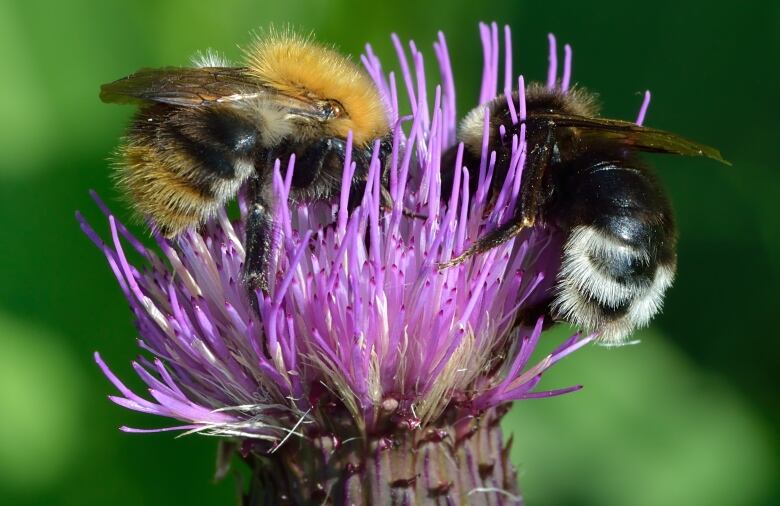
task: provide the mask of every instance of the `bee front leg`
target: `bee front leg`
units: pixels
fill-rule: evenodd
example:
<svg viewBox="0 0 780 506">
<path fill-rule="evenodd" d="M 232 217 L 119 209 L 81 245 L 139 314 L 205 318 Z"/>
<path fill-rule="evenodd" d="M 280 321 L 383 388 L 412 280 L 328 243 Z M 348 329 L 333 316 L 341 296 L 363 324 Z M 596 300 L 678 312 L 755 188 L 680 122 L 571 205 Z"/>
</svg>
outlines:
<svg viewBox="0 0 780 506">
<path fill-rule="evenodd" d="M 255 297 L 257 290 L 267 293 L 269 292 L 268 271 L 270 260 L 272 236 L 273 219 L 270 206 L 263 198 L 261 192 L 262 182 L 258 176 L 253 176 L 248 183 L 248 193 L 249 207 L 246 225 L 245 250 L 245 260 L 243 274 L 243 282 L 251 298 Z"/>
<path fill-rule="evenodd" d="M 335 194 L 341 186 L 327 186 L 333 184 L 340 184 L 345 155 L 346 145 L 344 140 L 336 138 L 323 138 L 308 145 L 297 156 L 291 184 L 295 188 L 312 193 L 311 198 L 315 198 L 320 194 Z"/>
</svg>

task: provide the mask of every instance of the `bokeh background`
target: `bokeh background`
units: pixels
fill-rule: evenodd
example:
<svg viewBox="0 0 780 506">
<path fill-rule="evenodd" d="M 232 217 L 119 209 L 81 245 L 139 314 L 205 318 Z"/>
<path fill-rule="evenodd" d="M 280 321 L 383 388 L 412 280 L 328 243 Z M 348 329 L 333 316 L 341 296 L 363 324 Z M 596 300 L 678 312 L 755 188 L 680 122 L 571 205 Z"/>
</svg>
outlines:
<svg viewBox="0 0 780 506">
<path fill-rule="evenodd" d="M 507 416 L 506 429 L 515 433 L 513 455 L 530 505 L 780 505 L 777 303 L 780 272 L 780 173 L 776 166 L 780 128 L 780 65 L 780 3 L 766 1 L 749 3 L 662 1 L 639 3 L 621 1 L 562 3 L 498 0 L 487 2 L 351 1 L 275 2 L 232 0 L 197 4 L 186 0 L 121 2 L 2 0 L 0 4 L 0 227 L 3 239 L 0 253 L 0 504 L 113 504 L 234 504 L 233 482 L 212 483 L 215 441 L 204 437 L 175 438 L 173 434 L 129 435 L 118 432 L 118 425 L 157 427 L 163 421 L 122 410 L 105 399 L 113 390 L 91 360 L 96 349 L 132 384 L 129 360 L 138 353 L 129 311 L 101 254 L 82 236 L 72 215 L 79 208 L 98 225 L 102 222 L 86 191 L 94 187 L 122 217 L 127 214 L 110 183 L 107 160 L 132 110 L 98 101 L 98 86 L 142 67 L 185 64 L 196 50 L 213 47 L 236 59 L 251 30 L 276 22 L 299 25 L 356 56 L 369 41 L 389 69 L 395 67 L 389 33 L 414 39 L 433 61 L 431 46 L 438 29 L 446 32 L 457 79 L 459 115 L 475 105 L 482 64 L 477 21 L 493 20 L 513 26 L 516 67 L 530 79 L 543 79 L 547 64 L 547 31 L 574 46 L 574 80 L 602 93 L 606 115 L 633 119 L 646 87 L 654 93 L 647 123 L 717 146 L 735 165 L 727 167 L 696 159 L 655 159 L 676 206 L 680 231 L 679 279 L 667 298 L 666 310 L 637 346 L 613 350 L 590 348 L 557 366 L 542 386 L 586 385 L 584 390 L 566 397 L 524 402 Z"/>
</svg>

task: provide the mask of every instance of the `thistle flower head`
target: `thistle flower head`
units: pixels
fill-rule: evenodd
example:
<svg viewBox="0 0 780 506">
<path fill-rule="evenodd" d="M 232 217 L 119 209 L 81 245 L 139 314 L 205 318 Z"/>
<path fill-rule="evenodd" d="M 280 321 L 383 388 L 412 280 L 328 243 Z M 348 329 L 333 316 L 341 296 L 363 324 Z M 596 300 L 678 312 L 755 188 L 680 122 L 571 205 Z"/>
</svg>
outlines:
<svg viewBox="0 0 780 506">
<path fill-rule="evenodd" d="M 433 47 L 441 75 L 431 104 L 422 53 L 410 42 L 408 53 L 397 37 L 393 37 L 401 68 L 400 79 L 385 73 L 369 45 L 362 60 L 382 96 L 393 131 L 393 149 L 384 175 L 376 146 L 361 204 L 352 214 L 347 212 L 353 165 L 347 150 L 340 201 L 290 206 L 287 201 L 296 162 L 275 165 L 272 179 L 277 224 L 270 290 L 252 302 L 240 280 L 244 257 L 245 202 L 239 197 L 240 216 L 232 221 L 224 210 L 200 231 L 189 231 L 173 242 L 155 236 L 161 255 L 141 243 L 98 201 L 109 219 L 110 239 L 104 242 L 81 217 L 82 228 L 105 255 L 131 307 L 145 355 L 132 366 L 149 388 L 149 399 L 130 391 L 96 353 L 95 360 L 120 393 L 110 399 L 127 408 L 180 421 L 169 429 L 242 437 L 272 449 L 292 434 L 327 433 L 375 433 L 428 425 L 447 415 L 469 416 L 510 401 L 560 394 L 578 387 L 544 393 L 536 390 L 542 372 L 590 340 L 575 334 L 535 365 L 528 362 L 542 331 L 542 319 L 530 327 L 518 326 L 516 317 L 548 291 L 559 260 L 558 238 L 545 229 L 535 229 L 455 267 L 440 269 L 439 264 L 453 258 L 483 233 L 509 218 L 519 193 L 526 148 L 523 128 L 513 135 L 512 163 L 499 193 L 487 201 L 496 159 L 485 142 L 480 166 L 457 170 L 451 195 L 441 195 L 442 152 L 456 141 L 455 89 L 445 39 L 441 33 Z M 485 64 L 479 103 L 495 99 L 499 86 L 499 32 L 495 25 L 481 27 Z M 517 82 L 512 72 L 510 31 L 506 27 L 502 91 L 509 92 Z M 556 79 L 557 62 L 552 60 L 548 86 L 569 87 L 571 51 L 567 48 L 562 80 Z M 524 117 L 523 78 L 519 77 L 520 103 L 511 105 L 519 121 Z M 391 210 L 381 207 L 381 186 L 386 185 L 395 204 Z M 401 101 L 407 101 L 412 112 L 407 118 L 399 113 Z M 469 194 L 469 179 L 477 178 L 477 192 Z M 128 256 L 131 249 L 141 257 L 135 265 Z M 406 208 L 425 218 L 407 216 Z"/>
</svg>

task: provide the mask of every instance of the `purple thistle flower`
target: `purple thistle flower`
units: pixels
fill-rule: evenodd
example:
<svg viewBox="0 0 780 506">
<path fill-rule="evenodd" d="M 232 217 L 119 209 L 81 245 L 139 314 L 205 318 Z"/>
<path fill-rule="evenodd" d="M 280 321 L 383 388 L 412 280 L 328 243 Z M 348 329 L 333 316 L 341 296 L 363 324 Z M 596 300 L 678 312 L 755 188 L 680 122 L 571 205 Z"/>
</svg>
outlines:
<svg viewBox="0 0 780 506">
<path fill-rule="evenodd" d="M 186 232 L 173 243 L 155 235 L 162 257 L 135 238 L 95 196 L 110 224 L 110 239 L 106 242 L 78 215 L 81 227 L 105 255 L 133 311 L 142 347 L 151 357 L 132 363 L 136 372 L 148 387 L 149 400 L 128 389 L 96 352 L 95 361 L 120 393 L 109 399 L 125 408 L 177 420 L 175 426 L 147 431 L 177 430 L 239 438 L 246 452 L 271 455 L 295 438 L 331 438 L 335 449 L 349 436 L 387 441 L 401 431 L 424 433 L 448 420 L 468 433 L 468 423 L 510 401 L 558 395 L 580 387 L 545 392 L 536 389 L 543 373 L 561 359 L 592 340 L 575 334 L 535 365 L 529 363 L 542 331 L 542 319 L 530 328 L 515 326 L 515 316 L 550 289 L 558 262 L 557 236 L 538 228 L 455 267 L 441 270 L 437 266 L 462 252 L 475 238 L 507 220 L 518 196 L 525 157 L 524 125 L 513 137 L 512 163 L 493 206 L 486 202 L 496 160 L 485 142 L 479 167 L 469 167 L 456 174 L 452 195 L 441 195 L 440 163 L 443 151 L 456 142 L 455 89 L 446 42 L 441 32 L 434 47 L 441 78 L 430 105 L 422 53 L 410 42 L 410 55 L 393 35 L 401 69 L 401 93 L 394 72 L 386 75 L 369 45 L 362 60 L 385 101 L 394 134 L 388 188 L 395 204 L 391 211 L 380 208 L 381 170 L 376 145 L 361 206 L 350 215 L 346 211 L 353 165 L 347 155 L 340 202 L 322 202 L 292 207 L 286 202 L 296 164 L 275 165 L 273 178 L 277 223 L 270 293 L 257 293 L 258 316 L 240 281 L 244 255 L 245 201 L 239 196 L 240 219 L 232 221 L 224 210 L 200 231 Z M 499 31 L 495 24 L 480 26 L 485 61 L 479 102 L 485 104 L 499 93 Z M 506 26 L 502 92 L 508 96 L 517 83 L 521 100 L 509 104 L 515 123 L 525 119 L 524 78 L 512 74 L 510 29 Z M 567 44 L 562 78 L 558 80 L 555 41 L 552 35 L 548 87 L 568 88 L 571 77 L 571 50 Z M 143 258 L 142 266 L 131 265 L 126 253 L 129 247 Z M 398 113 L 404 94 L 413 114 L 407 118 Z M 477 192 L 469 194 L 469 179 L 477 177 Z M 406 217 L 404 207 L 428 218 Z M 498 483 L 493 492 L 500 498 L 506 487 Z M 122 426 L 127 433 L 146 431 Z"/>
</svg>

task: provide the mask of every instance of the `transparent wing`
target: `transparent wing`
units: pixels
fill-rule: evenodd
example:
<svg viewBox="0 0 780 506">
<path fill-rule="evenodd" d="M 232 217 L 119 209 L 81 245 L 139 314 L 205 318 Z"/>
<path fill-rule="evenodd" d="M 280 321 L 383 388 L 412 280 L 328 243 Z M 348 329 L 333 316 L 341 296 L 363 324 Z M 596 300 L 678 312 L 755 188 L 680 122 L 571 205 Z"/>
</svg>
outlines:
<svg viewBox="0 0 780 506">
<path fill-rule="evenodd" d="M 255 99 L 262 100 L 291 114 L 326 119 L 332 115 L 332 111 L 308 97 L 283 94 L 261 82 L 245 68 L 220 67 L 188 68 L 167 67 L 154 69 L 142 69 L 132 75 L 101 86 L 100 100 L 108 103 L 159 102 L 177 106 L 192 107 L 221 103 L 225 104 Z"/>
<path fill-rule="evenodd" d="M 188 68 L 166 67 L 154 69 L 142 69 L 131 75 L 102 86 L 100 97 L 104 102 L 122 103 L 138 101 L 151 101 L 183 106 L 196 106 L 208 103 L 229 100 L 238 100 L 270 93 L 269 89 L 260 83 L 243 68 Z"/>
<path fill-rule="evenodd" d="M 717 149 L 685 139 L 675 134 L 661 130 L 642 126 L 627 121 L 550 113 L 534 114 L 534 119 L 547 121 L 559 128 L 577 128 L 577 137 L 588 143 L 605 142 L 624 146 L 628 148 L 644 152 L 663 153 L 691 156 L 704 156 L 728 165 L 732 164 L 724 159 Z"/>
</svg>

